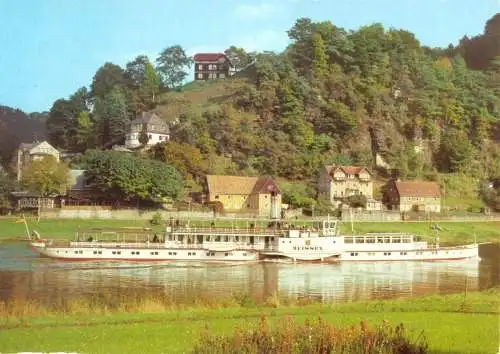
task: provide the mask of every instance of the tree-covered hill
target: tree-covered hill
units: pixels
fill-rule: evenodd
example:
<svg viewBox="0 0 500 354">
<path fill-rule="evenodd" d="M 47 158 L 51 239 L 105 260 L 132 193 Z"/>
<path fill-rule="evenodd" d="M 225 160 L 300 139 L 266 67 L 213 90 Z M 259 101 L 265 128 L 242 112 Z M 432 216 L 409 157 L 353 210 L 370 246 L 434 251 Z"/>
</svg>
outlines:
<svg viewBox="0 0 500 354">
<path fill-rule="evenodd" d="M 298 19 L 288 32 L 292 44 L 281 53 L 245 53 L 244 49 L 232 47 L 226 53 L 247 65 L 236 77 L 209 83 L 192 83 L 180 88 L 178 84 L 187 74 L 186 67 L 192 63 L 180 46 L 169 47 L 159 55 L 156 69 L 147 57 L 140 56 L 122 68 L 108 62 L 98 70 L 89 89 L 81 89 L 68 98 L 54 102 L 47 124 L 50 140 L 59 147 L 81 151 L 91 147 L 105 147 L 122 140 L 126 123 L 141 111 L 153 109 L 172 124 L 172 143 L 154 150 L 153 157 L 178 165 L 188 176 L 196 177 L 205 173 L 252 174 L 268 174 L 299 180 L 313 178 L 322 164 L 341 163 L 374 166 L 377 155 L 403 178 L 431 178 L 438 172 L 458 172 L 480 178 L 500 178 L 500 46 L 500 14 L 488 21 L 484 35 L 461 41 L 457 47 L 427 48 L 410 32 L 374 24 L 350 32 L 329 22 L 314 22 L 306 18 Z M 477 62 L 476 50 L 482 50 L 481 63 Z"/>
<path fill-rule="evenodd" d="M 31 142 L 36 139 L 43 140 L 45 137 L 45 126 L 46 114 L 42 113 L 35 113 L 27 114 L 19 110 L 0 105 L 0 164 L 8 165 L 11 162 L 12 154 L 18 147 L 21 142 Z"/>
</svg>

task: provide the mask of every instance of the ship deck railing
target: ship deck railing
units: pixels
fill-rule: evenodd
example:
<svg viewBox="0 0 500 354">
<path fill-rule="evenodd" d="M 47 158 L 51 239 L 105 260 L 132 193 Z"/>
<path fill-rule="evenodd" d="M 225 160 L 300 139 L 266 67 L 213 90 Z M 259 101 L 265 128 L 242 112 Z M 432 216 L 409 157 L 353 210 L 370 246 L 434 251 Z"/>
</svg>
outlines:
<svg viewBox="0 0 500 354">
<path fill-rule="evenodd" d="M 89 248 L 97 248 L 130 249 L 137 248 L 160 249 L 201 249 L 214 251 L 221 250 L 254 250 L 273 249 L 273 245 L 254 244 L 247 242 L 214 242 L 192 243 L 185 243 L 178 241 L 152 242 L 114 241 L 74 241 L 52 240 L 48 243 L 49 247 Z"/>
<path fill-rule="evenodd" d="M 173 228 L 171 233 L 178 234 L 192 234 L 215 235 L 232 235 L 230 234 L 239 235 L 252 235 L 259 236 L 257 235 L 270 236 L 284 236 L 288 233 L 288 229 L 281 229 L 259 228 L 210 228 L 188 227 L 182 227 L 178 228 Z"/>
</svg>

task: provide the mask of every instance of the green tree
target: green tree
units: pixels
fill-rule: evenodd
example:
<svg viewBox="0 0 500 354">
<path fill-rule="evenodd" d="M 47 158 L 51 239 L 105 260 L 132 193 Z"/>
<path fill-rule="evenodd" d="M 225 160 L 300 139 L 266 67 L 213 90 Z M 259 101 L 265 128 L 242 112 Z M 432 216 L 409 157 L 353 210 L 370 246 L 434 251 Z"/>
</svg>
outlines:
<svg viewBox="0 0 500 354">
<path fill-rule="evenodd" d="M 328 65 L 327 58 L 325 52 L 325 45 L 321 36 L 319 33 L 315 33 L 312 37 L 312 44 L 314 53 L 313 62 L 313 71 L 315 79 L 322 79 L 327 75 L 328 71 Z"/>
<path fill-rule="evenodd" d="M 441 143 L 439 153 L 439 158 L 441 170 L 445 172 L 467 172 L 471 167 L 475 152 L 472 144 L 464 132 L 454 129 L 450 129 L 445 132 L 441 138 Z"/>
<path fill-rule="evenodd" d="M 125 96 L 122 90 L 117 88 L 114 88 L 102 98 L 96 100 L 94 113 L 95 115 L 97 132 L 99 145 L 105 147 L 110 147 L 117 144 L 122 144 L 124 140 L 127 125 L 129 121 Z"/>
<path fill-rule="evenodd" d="M 92 145 L 92 141 L 82 145 L 83 140 L 87 141 L 87 132 L 82 136 L 83 131 L 87 130 L 88 127 L 81 126 L 83 116 L 87 121 L 89 126 L 91 125 L 89 103 L 90 97 L 86 88 L 82 87 L 75 92 L 69 99 L 59 99 L 55 101 L 49 113 L 46 123 L 49 141 L 57 147 L 77 152 L 82 151 L 88 146 Z"/>
<path fill-rule="evenodd" d="M 53 195 L 64 195 L 67 189 L 69 182 L 69 168 L 67 164 L 59 162 L 52 156 L 48 156 L 38 160 L 32 161 L 30 165 L 23 170 L 20 183 L 27 190 L 37 195 L 39 199 L 38 208 L 38 215 L 40 218 L 41 204 L 40 199 Z"/>
<path fill-rule="evenodd" d="M 163 50 L 156 60 L 157 64 L 157 70 L 161 76 L 164 85 L 170 88 L 174 88 L 180 85 L 189 73 L 186 71 L 193 62 L 192 58 L 187 56 L 183 48 L 179 45 L 174 45 Z"/>
<path fill-rule="evenodd" d="M 161 80 L 153 65 L 147 56 L 142 55 L 137 57 L 126 65 L 125 75 L 129 86 L 137 96 L 140 111 L 146 111 L 154 108 L 157 102 L 159 91 L 160 93 Z"/>
<path fill-rule="evenodd" d="M 9 197 L 10 193 L 14 191 L 15 184 L 13 180 L 13 179 L 10 178 L 8 174 L 3 171 L 1 165 L 0 167 L 0 211 L 11 208 L 10 198 Z"/>
<path fill-rule="evenodd" d="M 231 62 L 235 67 L 236 70 L 240 70 L 244 68 L 249 64 L 252 62 L 252 55 L 248 53 L 242 48 L 241 48 L 234 46 L 230 46 L 229 48 L 224 51 L 225 55 L 229 58 Z"/>
<path fill-rule="evenodd" d="M 107 151 L 89 150 L 82 158 L 82 163 L 86 171 L 86 175 L 91 186 L 115 196 L 118 199 L 134 201 L 146 201 L 150 202 L 161 203 L 167 198 L 177 198 L 183 186 L 183 180 L 182 176 L 173 166 L 165 164 L 161 162 L 137 157 L 132 155 L 114 151 Z"/>
<path fill-rule="evenodd" d="M 126 86 L 126 80 L 125 71 L 119 66 L 112 63 L 107 62 L 101 67 L 97 71 L 93 79 L 91 86 L 91 96 L 95 99 L 99 98 L 102 99 L 106 96 L 112 91 L 118 88 L 124 89 Z"/>
<path fill-rule="evenodd" d="M 185 178 L 192 178 L 196 180 L 200 180 L 202 176 L 206 175 L 208 165 L 206 160 L 199 149 L 190 145 L 171 141 L 164 144 L 157 145 L 153 151 L 153 155 L 155 158 L 172 165 L 183 174 Z"/>
</svg>

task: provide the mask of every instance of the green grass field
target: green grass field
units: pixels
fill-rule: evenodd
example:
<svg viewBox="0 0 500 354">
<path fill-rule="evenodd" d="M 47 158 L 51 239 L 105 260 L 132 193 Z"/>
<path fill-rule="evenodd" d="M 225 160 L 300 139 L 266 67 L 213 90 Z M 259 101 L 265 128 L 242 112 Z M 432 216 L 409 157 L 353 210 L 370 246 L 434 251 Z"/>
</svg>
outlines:
<svg viewBox="0 0 500 354">
<path fill-rule="evenodd" d="M 77 228 L 106 227 L 151 227 L 148 220 L 127 220 L 67 219 L 61 220 L 43 219 L 38 222 L 34 219 L 28 219 L 29 227 L 38 231 L 44 238 L 73 239 Z M 500 222 L 493 221 L 491 222 L 438 222 L 441 229 L 439 234 L 441 243 L 451 245 L 473 243 L 475 234 L 478 243 L 485 242 L 500 242 Z M 432 233 L 429 222 L 354 222 L 353 227 L 355 233 L 382 232 L 408 232 L 433 239 Z M 0 219 L 0 239 L 14 239 L 26 236 L 25 225 L 17 219 Z M 230 227 L 238 223 L 225 220 L 219 220 L 215 224 L 220 227 Z M 351 234 L 351 224 L 346 222 L 341 225 L 341 233 L 346 234 Z M 210 221 L 194 221 L 190 222 L 192 226 L 201 225 L 209 226 Z M 155 231 L 161 232 L 162 226 L 154 226 Z M 240 226 L 246 226 L 248 221 L 240 221 Z M 257 222 L 257 226 L 265 226 L 266 222 Z"/>
<path fill-rule="evenodd" d="M 338 326 L 350 326 L 365 320 L 370 325 L 378 325 L 387 320 L 392 326 L 401 323 L 416 336 L 424 331 L 431 353 L 495 353 L 498 349 L 499 301 L 500 289 L 494 289 L 484 292 L 440 296 L 436 295 L 419 298 L 357 303 L 296 305 L 288 307 L 253 307 L 209 308 L 202 306 L 181 309 L 177 308 L 161 309 L 154 307 L 150 311 L 100 314 L 69 313 L 65 314 L 58 313 L 48 314 L 42 317 L 5 317 L 0 320 L 0 352 L 36 351 L 53 352 L 59 351 L 89 353 L 188 353 L 207 328 L 212 333 L 229 334 L 237 327 L 244 329 L 256 325 L 262 315 L 266 315 L 272 323 L 286 315 L 291 315 L 299 322 L 318 317 Z"/>
</svg>

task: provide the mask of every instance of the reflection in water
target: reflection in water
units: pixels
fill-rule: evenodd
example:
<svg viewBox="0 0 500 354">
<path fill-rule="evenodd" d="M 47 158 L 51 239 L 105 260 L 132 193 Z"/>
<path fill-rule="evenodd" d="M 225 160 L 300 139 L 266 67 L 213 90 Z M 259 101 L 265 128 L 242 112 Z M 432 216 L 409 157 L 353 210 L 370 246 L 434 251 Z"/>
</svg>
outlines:
<svg viewBox="0 0 500 354">
<path fill-rule="evenodd" d="M 37 299 L 45 302 L 58 297 L 87 296 L 105 293 L 117 296 L 132 291 L 160 291 L 179 302 L 194 298 L 207 298 L 226 297 L 230 295 L 248 295 L 257 300 L 261 300 L 275 293 L 286 299 L 314 298 L 323 301 L 352 301 L 368 299 L 423 295 L 429 293 L 461 292 L 466 288 L 472 290 L 488 288 L 499 284 L 498 273 L 499 248 L 490 250 L 491 255 L 480 262 L 473 260 L 445 262 L 401 262 L 367 263 L 313 264 L 258 263 L 234 265 L 193 263 L 154 263 L 150 264 L 106 262 L 64 262 L 40 258 L 22 243 L 0 244 L 0 299 Z"/>
</svg>

